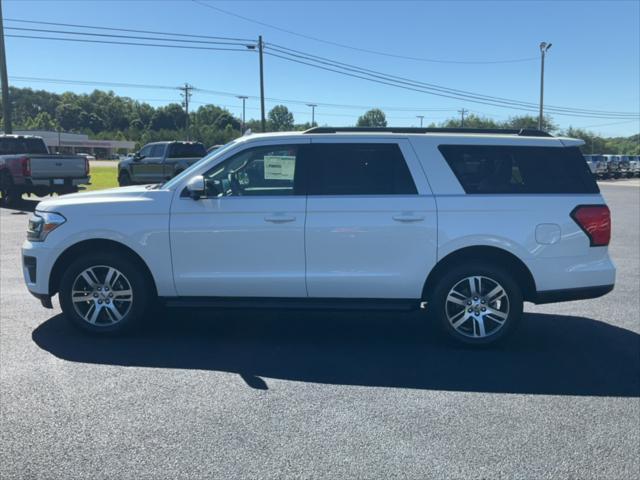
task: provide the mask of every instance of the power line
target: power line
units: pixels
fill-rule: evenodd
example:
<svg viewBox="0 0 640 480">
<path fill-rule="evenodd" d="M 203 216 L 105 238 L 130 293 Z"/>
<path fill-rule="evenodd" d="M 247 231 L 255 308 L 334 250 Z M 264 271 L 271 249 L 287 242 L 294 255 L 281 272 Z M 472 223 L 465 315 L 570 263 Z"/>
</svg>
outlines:
<svg viewBox="0 0 640 480">
<path fill-rule="evenodd" d="M 154 37 L 111 34 L 100 33 L 82 32 L 63 30 L 42 29 L 18 27 L 6 27 L 5 30 L 13 30 L 35 32 L 60 34 L 69 35 L 75 35 L 124 39 L 148 40 L 168 42 L 179 42 L 193 44 L 195 44 L 233 45 L 235 46 L 256 47 L 252 44 L 247 46 L 247 42 L 239 43 L 241 42 L 222 41 L 218 40 L 214 41 L 208 40 L 192 40 Z"/>
<path fill-rule="evenodd" d="M 519 106 L 509 105 L 503 102 L 478 100 L 459 95 L 439 93 L 425 87 L 404 85 L 397 82 L 392 79 L 381 80 L 367 76 L 362 76 L 368 74 L 356 74 L 347 72 L 335 68 L 340 68 L 339 66 L 332 68 L 289 57 L 266 51 L 265 54 L 292 62 L 301 64 L 328 71 L 351 77 L 366 80 L 370 82 L 386 85 L 414 92 L 425 93 L 436 96 L 486 105 L 514 110 L 520 110 L 530 112 L 537 112 L 536 107 Z M 622 118 L 618 115 L 592 114 L 572 113 L 568 112 L 554 111 L 553 113 L 557 115 L 591 118 Z"/>
<path fill-rule="evenodd" d="M 493 101 L 518 106 L 530 107 L 538 109 L 538 105 L 533 103 L 479 94 L 463 90 L 454 89 L 434 84 L 405 78 L 341 62 L 274 44 L 268 44 L 267 48 L 274 50 L 282 54 L 342 69 L 353 72 L 359 73 L 383 80 L 387 80 L 411 86 L 423 87 L 427 89 L 432 89 L 439 92 L 462 96 L 465 98 L 480 100 Z M 565 107 L 559 107 L 549 106 L 548 110 L 593 114 L 600 114 L 622 116 L 634 116 L 638 115 L 637 113 L 625 112 L 617 112 L 596 110 Z"/>
<path fill-rule="evenodd" d="M 22 35 L 8 34 L 4 37 L 21 38 L 40 40 L 50 40 L 74 42 L 101 44 L 108 44 L 132 46 L 159 47 L 196 50 L 235 51 L 247 52 L 252 50 L 236 48 L 208 47 L 202 47 L 181 45 L 159 44 L 146 43 L 128 42 L 119 42 L 104 40 L 95 40 L 72 38 L 51 37 L 43 36 L 34 36 Z"/>
<path fill-rule="evenodd" d="M 238 18 L 256 24 L 270 28 L 289 34 L 315 41 L 356 51 L 388 57 L 425 62 L 431 63 L 452 64 L 499 64 L 527 62 L 537 60 L 537 57 L 529 57 L 517 59 L 482 61 L 470 61 L 448 60 L 418 57 L 396 54 L 358 47 L 344 44 L 320 38 L 286 29 L 275 25 L 260 21 L 222 9 L 199 0 L 191 0 L 196 4 L 216 11 L 220 13 Z"/>
<path fill-rule="evenodd" d="M 6 21 L 31 24 L 48 25 L 67 27 L 71 27 L 89 29 L 95 29 L 113 31 L 118 31 L 136 33 L 140 33 L 170 36 L 176 36 L 188 38 L 202 38 L 214 40 L 231 40 L 243 42 L 247 41 L 248 42 L 255 41 L 255 39 L 251 39 L 230 37 L 224 37 L 204 35 L 169 32 L 164 32 L 145 30 L 132 29 L 100 26 L 79 24 L 62 23 L 19 19 L 4 19 Z"/>
</svg>

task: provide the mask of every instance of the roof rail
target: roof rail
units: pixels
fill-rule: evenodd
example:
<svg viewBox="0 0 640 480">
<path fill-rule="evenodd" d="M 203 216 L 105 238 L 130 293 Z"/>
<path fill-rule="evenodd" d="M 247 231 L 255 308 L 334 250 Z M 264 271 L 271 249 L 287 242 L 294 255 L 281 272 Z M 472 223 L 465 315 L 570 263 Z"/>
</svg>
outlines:
<svg viewBox="0 0 640 480">
<path fill-rule="evenodd" d="M 436 128 L 430 127 L 426 128 L 406 127 L 314 127 L 304 131 L 304 133 L 313 134 L 344 133 L 387 133 L 410 134 L 441 133 L 482 134 L 496 134 L 513 135 L 535 137 L 553 137 L 547 132 L 535 129 L 500 129 L 478 128 Z"/>
</svg>

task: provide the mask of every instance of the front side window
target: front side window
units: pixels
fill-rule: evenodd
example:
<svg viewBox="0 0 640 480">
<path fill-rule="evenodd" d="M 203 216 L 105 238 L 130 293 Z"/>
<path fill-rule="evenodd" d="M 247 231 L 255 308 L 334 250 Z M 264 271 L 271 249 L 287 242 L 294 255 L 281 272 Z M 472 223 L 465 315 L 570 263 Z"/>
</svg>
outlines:
<svg viewBox="0 0 640 480">
<path fill-rule="evenodd" d="M 439 149 L 466 192 L 472 194 L 512 194 L 565 193 L 598 193 L 599 189 L 578 147 L 535 147 L 472 145 L 439 145 Z"/>
<path fill-rule="evenodd" d="M 238 196 L 294 195 L 298 193 L 294 187 L 298 161 L 303 145 L 280 145 L 251 148 L 241 152 L 212 169 L 204 175 L 207 197 Z"/>
<path fill-rule="evenodd" d="M 346 143 L 326 144 L 311 144 L 311 152 L 308 165 L 307 182 L 308 194 L 313 195 L 416 195 L 417 190 L 398 144 L 376 143 L 367 144 L 363 143 L 350 144 Z"/>
<path fill-rule="evenodd" d="M 148 145 L 150 146 L 146 146 L 139 151 L 139 156 L 143 158 L 146 157 L 150 156 L 150 151 L 151 153 L 152 146 Z"/>
<path fill-rule="evenodd" d="M 152 157 L 162 157 L 164 153 L 165 144 L 158 144 L 152 146 L 149 156 Z"/>
</svg>

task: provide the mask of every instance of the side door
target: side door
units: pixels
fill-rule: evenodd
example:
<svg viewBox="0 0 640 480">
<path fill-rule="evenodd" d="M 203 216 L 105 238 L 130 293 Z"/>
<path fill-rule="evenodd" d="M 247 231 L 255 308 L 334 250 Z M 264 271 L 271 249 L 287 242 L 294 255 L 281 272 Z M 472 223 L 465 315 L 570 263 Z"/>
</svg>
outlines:
<svg viewBox="0 0 640 480">
<path fill-rule="evenodd" d="M 178 194 L 172 204 L 170 232 L 175 286 L 179 296 L 238 297 L 306 297 L 304 235 L 306 196 L 298 187 L 298 165 L 309 143 L 308 139 L 296 139 L 283 142 L 264 141 L 255 146 L 251 146 L 224 159 L 204 174 L 207 195 L 197 200 Z"/>
<path fill-rule="evenodd" d="M 169 145 L 161 143 L 159 144 L 153 144 L 149 156 L 141 160 L 144 167 L 145 175 L 145 181 L 151 183 L 162 183 L 165 179 L 163 173 L 163 164 L 166 150 Z"/>
<path fill-rule="evenodd" d="M 150 155 L 151 151 L 153 145 L 146 145 L 136 155 L 131 163 L 131 175 L 133 183 L 145 183 L 148 181 L 145 164 L 143 163 L 144 159 Z"/>
<path fill-rule="evenodd" d="M 308 193 L 306 230 L 307 289 L 310 297 L 414 299 L 420 298 L 426 276 L 436 263 L 437 233 L 436 204 L 423 171 L 407 139 L 363 140 L 361 136 L 354 138 L 321 138 L 313 140 L 305 175 Z"/>
</svg>

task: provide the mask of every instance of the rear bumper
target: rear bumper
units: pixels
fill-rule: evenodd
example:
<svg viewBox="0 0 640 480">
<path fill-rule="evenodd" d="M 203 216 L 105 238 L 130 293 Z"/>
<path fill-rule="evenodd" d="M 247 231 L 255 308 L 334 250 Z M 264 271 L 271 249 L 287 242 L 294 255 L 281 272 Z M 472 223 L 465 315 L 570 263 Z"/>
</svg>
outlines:
<svg viewBox="0 0 640 480">
<path fill-rule="evenodd" d="M 75 187 L 86 184 L 88 184 L 90 180 L 90 176 L 85 177 L 75 178 L 62 178 L 63 182 L 60 184 L 56 184 L 53 178 L 46 178 L 42 179 L 34 178 L 27 180 L 25 186 L 29 186 L 50 188 L 54 190 L 57 189 L 61 189 L 62 190 L 66 188 Z"/>
<path fill-rule="evenodd" d="M 533 303 L 537 304 L 541 304 L 562 302 L 597 298 L 606 295 L 614 289 L 614 284 L 606 285 L 566 289 L 542 291 L 537 292 Z"/>
</svg>

